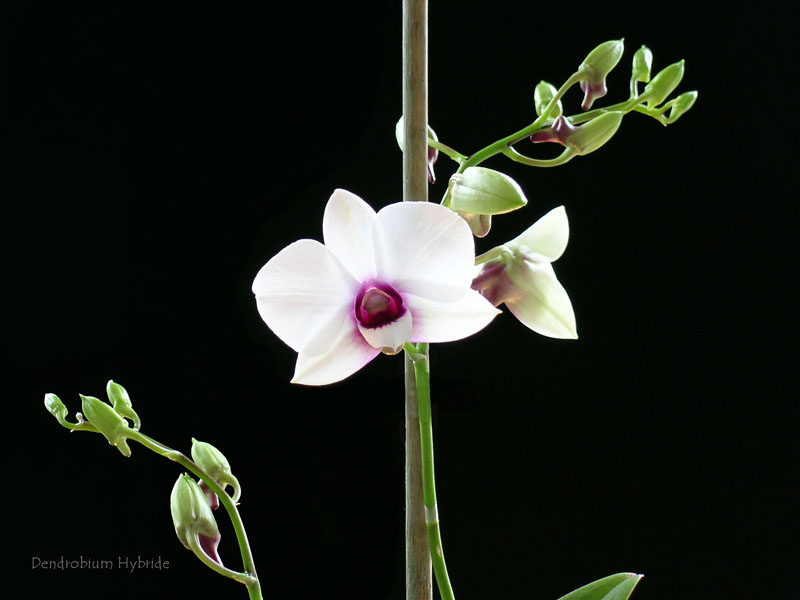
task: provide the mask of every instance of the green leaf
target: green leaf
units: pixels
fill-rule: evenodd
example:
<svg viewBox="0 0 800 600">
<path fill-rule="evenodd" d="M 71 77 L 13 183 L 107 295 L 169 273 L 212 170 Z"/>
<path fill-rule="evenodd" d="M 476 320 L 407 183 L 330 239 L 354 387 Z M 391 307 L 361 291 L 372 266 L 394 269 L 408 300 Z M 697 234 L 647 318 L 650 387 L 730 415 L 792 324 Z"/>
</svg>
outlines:
<svg viewBox="0 0 800 600">
<path fill-rule="evenodd" d="M 593 582 L 573 591 L 558 600 L 627 600 L 643 575 L 632 573 L 618 573 Z"/>
</svg>

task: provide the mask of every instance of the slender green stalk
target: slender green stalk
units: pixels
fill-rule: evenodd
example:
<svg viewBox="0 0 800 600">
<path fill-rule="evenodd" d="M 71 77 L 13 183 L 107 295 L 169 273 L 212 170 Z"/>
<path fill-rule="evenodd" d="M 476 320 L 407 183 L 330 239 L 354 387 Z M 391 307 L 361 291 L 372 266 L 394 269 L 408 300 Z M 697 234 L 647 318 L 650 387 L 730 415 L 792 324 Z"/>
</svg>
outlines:
<svg viewBox="0 0 800 600">
<path fill-rule="evenodd" d="M 459 164 L 460 164 L 469 157 L 464 155 L 447 145 L 428 137 L 428 146 L 437 150 L 438 150 Z"/>
<path fill-rule="evenodd" d="M 490 144 L 467 157 L 444 145 L 429 139 L 428 144 L 448 155 L 460 165 L 455 173 L 462 173 L 467 168 L 478 165 L 495 155 L 502 154 L 514 161 L 531 166 L 542 167 L 558 166 L 573 158 L 574 154 L 566 154 L 553 159 L 535 159 L 524 155 L 515 150 L 512 146 L 538 132 L 546 129 L 545 125 L 553 108 L 570 87 L 580 81 L 581 73 L 576 72 L 561 86 L 537 119 L 527 126 Z M 662 114 L 664 106 L 657 111 L 651 110 L 641 105 L 645 97 L 639 96 L 609 106 L 566 117 L 572 125 L 583 123 L 610 111 L 630 112 L 635 111 L 654 118 L 663 124 L 667 123 Z M 449 188 L 440 203 L 449 207 Z"/>
<path fill-rule="evenodd" d="M 406 343 L 405 348 L 408 357 L 413 362 L 417 393 L 422 462 L 423 498 L 427 534 L 434 574 L 442 600 L 454 600 L 454 593 L 449 578 L 443 551 L 436 498 L 434 465 L 432 420 L 430 394 L 430 376 L 427 343 L 414 344 Z"/>
<path fill-rule="evenodd" d="M 570 87 L 579 82 L 581 74 L 577 71 L 567 79 L 554 95 L 539 117 L 532 123 L 520 130 L 492 143 L 461 161 L 456 173 L 463 173 L 467 168 L 478 165 L 495 155 L 503 153 L 512 145 L 526 138 L 542 129 L 548 118 L 550 113 L 557 103 Z M 449 198 L 449 188 L 443 198 L 441 204 L 448 206 Z"/>
<path fill-rule="evenodd" d="M 244 568 L 244 573 L 232 572 L 235 576 L 224 573 L 221 574 L 231 577 L 246 585 L 251 600 L 262 600 L 262 594 L 246 532 L 236 505 L 231 498 L 218 483 L 193 461 L 180 452 L 164 445 L 138 431 L 131 430 L 127 435 L 129 439 L 134 440 L 150 450 L 158 454 L 176 462 L 204 481 L 213 492 L 218 496 L 232 523 L 240 550 Z M 215 571 L 220 572 L 216 567 Z"/>
</svg>

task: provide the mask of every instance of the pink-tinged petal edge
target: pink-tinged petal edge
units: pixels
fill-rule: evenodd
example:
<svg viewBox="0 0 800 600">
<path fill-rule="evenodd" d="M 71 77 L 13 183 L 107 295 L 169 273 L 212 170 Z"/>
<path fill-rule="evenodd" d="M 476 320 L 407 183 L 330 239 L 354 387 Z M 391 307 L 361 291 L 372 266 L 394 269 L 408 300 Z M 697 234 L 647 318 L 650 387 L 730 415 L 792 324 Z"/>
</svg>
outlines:
<svg viewBox="0 0 800 600">
<path fill-rule="evenodd" d="M 380 350 L 372 347 L 366 342 L 356 327 L 354 320 L 349 321 L 342 327 L 337 338 L 326 353 L 316 356 L 309 356 L 301 352 L 298 356 L 292 383 L 313 386 L 320 386 L 335 383 L 348 377 L 362 368 L 379 354 Z"/>
<path fill-rule="evenodd" d="M 340 263 L 337 258 L 320 243 L 313 240 L 300 240 L 286 247 L 263 266 L 255 278 L 252 288 L 256 297 L 259 314 L 268 326 L 279 338 L 296 351 L 312 355 L 322 354 L 331 346 L 340 330 L 343 316 L 352 304 L 358 283 Z"/>
<path fill-rule="evenodd" d="M 469 290 L 459 301 L 448 303 L 440 303 L 409 294 L 405 295 L 405 300 L 413 316 L 414 328 L 411 341 L 416 342 L 445 342 L 459 340 L 475 334 L 489 324 L 500 311 L 494 307 L 480 294 L 473 290 Z"/>
</svg>

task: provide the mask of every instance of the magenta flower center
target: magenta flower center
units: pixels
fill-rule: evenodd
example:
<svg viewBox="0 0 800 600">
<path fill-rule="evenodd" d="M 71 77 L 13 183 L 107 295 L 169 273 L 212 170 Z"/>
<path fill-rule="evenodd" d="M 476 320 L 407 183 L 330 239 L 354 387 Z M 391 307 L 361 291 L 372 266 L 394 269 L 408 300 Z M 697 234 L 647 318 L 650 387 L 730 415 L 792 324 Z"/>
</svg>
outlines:
<svg viewBox="0 0 800 600">
<path fill-rule="evenodd" d="M 356 317 L 363 326 L 370 327 L 379 327 L 395 320 L 404 314 L 405 310 L 401 296 L 390 285 L 374 282 L 366 282 L 357 295 L 354 308 Z"/>
</svg>

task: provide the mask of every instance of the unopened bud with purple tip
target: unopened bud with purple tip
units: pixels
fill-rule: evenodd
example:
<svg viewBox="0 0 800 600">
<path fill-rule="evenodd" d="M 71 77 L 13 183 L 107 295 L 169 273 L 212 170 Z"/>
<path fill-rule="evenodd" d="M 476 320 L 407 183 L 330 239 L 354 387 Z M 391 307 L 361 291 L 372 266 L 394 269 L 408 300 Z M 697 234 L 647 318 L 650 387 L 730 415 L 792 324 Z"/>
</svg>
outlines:
<svg viewBox="0 0 800 600">
<path fill-rule="evenodd" d="M 449 196 L 448 207 L 463 217 L 476 237 L 485 237 L 491 226 L 491 216 L 511 212 L 527 205 L 527 200 L 519 184 L 509 176 L 498 171 L 482 167 L 468 167 L 461 173 L 457 173 L 452 176 L 449 183 Z"/>
<path fill-rule="evenodd" d="M 624 51 L 624 40 L 620 39 L 602 43 L 589 53 L 580 66 L 578 71 L 581 90 L 585 93 L 581 108 L 588 111 L 595 100 L 606 95 L 607 91 L 606 82 L 606 77 L 618 63 Z"/>
<path fill-rule="evenodd" d="M 609 111 L 579 126 L 574 126 L 563 116 L 557 118 L 553 123 L 549 131 L 538 132 L 530 138 L 533 143 L 548 142 L 555 142 L 573 150 L 575 154 L 586 155 L 598 149 L 611 139 L 618 129 L 621 123 L 625 113 L 618 111 Z"/>
<path fill-rule="evenodd" d="M 188 475 L 184 474 L 179 477 L 174 486 L 170 498 L 170 509 L 176 533 L 182 544 L 200 557 L 200 552 L 222 566 L 222 562 L 217 550 L 221 537 L 219 530 L 205 495 L 198 484 Z"/>
</svg>

